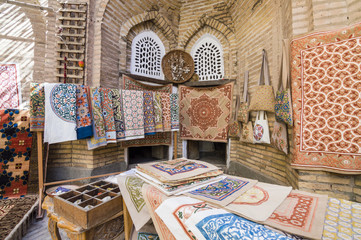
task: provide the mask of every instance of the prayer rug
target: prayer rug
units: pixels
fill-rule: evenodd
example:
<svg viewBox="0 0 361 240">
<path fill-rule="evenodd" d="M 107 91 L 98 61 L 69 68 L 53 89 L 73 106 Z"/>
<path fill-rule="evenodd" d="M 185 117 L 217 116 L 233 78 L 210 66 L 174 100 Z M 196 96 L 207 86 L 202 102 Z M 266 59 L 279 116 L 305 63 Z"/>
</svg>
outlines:
<svg viewBox="0 0 361 240">
<path fill-rule="evenodd" d="M 323 223 L 324 223 L 327 205 L 327 195 L 322 195 L 293 190 L 285 200 L 264 223 L 265 224 L 290 233 L 314 239 L 321 239 L 323 228 Z"/>
<path fill-rule="evenodd" d="M 170 99 L 171 117 L 171 130 L 174 131 L 179 131 L 179 101 L 178 94 L 173 93 L 170 95 Z"/>
<path fill-rule="evenodd" d="M 186 193 L 188 196 L 212 203 L 222 207 L 227 205 L 232 202 L 236 199 L 254 186 L 257 182 L 257 180 L 253 180 L 231 176 L 227 176 L 226 178 L 218 182 L 214 183 L 208 185 L 190 192 Z"/>
<path fill-rule="evenodd" d="M 35 83 L 31 83 L 30 86 L 30 131 L 44 131 L 45 111 L 45 101 L 44 84 Z"/>
<path fill-rule="evenodd" d="M 143 91 L 127 90 L 122 90 L 122 100 L 124 117 L 125 125 L 125 134 L 126 140 L 128 140 L 140 138 L 144 138 L 144 122 L 143 99 Z"/>
<path fill-rule="evenodd" d="M 45 119 L 44 138 L 44 142 L 48 142 L 49 144 L 70 141 L 77 140 L 76 125 L 76 84 L 67 84 L 47 83 L 44 85 L 45 93 Z"/>
<path fill-rule="evenodd" d="M 120 144 L 123 148 L 127 147 L 140 146 L 150 146 L 167 145 L 171 145 L 172 143 L 172 137 L 171 139 L 172 134 L 169 132 L 159 132 L 153 135 L 145 135 L 144 139 L 137 139 L 120 142 Z"/>
<path fill-rule="evenodd" d="M 225 209 L 238 215 L 240 215 L 254 221 L 264 221 L 268 219 L 272 214 L 277 207 L 284 201 L 291 191 L 293 187 L 288 187 L 258 182 L 254 187 L 250 189 L 235 200 L 231 203 L 225 207 Z"/>
<path fill-rule="evenodd" d="M 233 83 L 229 83 L 221 86 L 202 88 L 198 88 L 183 86 L 179 86 L 180 104 L 179 102 L 180 110 L 180 139 L 197 140 L 219 142 L 227 142 L 228 138 L 228 125 L 231 115 L 232 109 Z"/>
<path fill-rule="evenodd" d="M 123 119 L 123 115 L 122 108 L 120 91 L 117 89 L 112 89 L 112 104 L 113 108 L 114 118 L 116 133 L 116 137 L 117 141 L 119 141 L 125 138 L 125 128 Z"/>
<path fill-rule="evenodd" d="M 19 107 L 21 103 L 21 94 L 20 77 L 18 72 L 18 68 L 17 64 L 14 64 L 0 63 L 0 109 L 4 109 L 19 108 Z"/>
<path fill-rule="evenodd" d="M 112 104 L 112 93 L 111 89 L 104 88 L 100 88 L 101 101 L 102 111 L 105 127 L 105 131 L 106 135 L 107 143 L 116 143 L 116 134 L 114 118 L 114 114 Z"/>
<path fill-rule="evenodd" d="M 171 131 L 171 117 L 170 100 L 170 95 L 171 94 L 162 92 L 161 95 L 162 114 L 163 128 L 163 130 L 166 132 Z"/>
<path fill-rule="evenodd" d="M 144 107 L 143 105 L 144 111 L 144 131 L 145 135 L 150 135 L 155 134 L 155 125 L 154 112 L 153 97 L 153 93 L 150 91 L 145 91 L 143 92 L 144 102 Z"/>
<path fill-rule="evenodd" d="M 192 215 L 205 210 L 215 209 L 208 204 L 202 201 L 195 199 L 187 197 L 176 197 L 174 198 L 170 198 L 164 201 L 155 211 L 167 226 L 172 233 L 176 239 L 197 239 L 194 235 L 188 228 L 185 223 Z"/>
<path fill-rule="evenodd" d="M 151 172 L 153 176 L 157 176 L 156 178 L 162 181 L 172 181 L 185 179 L 215 170 L 219 169 L 219 168 L 211 164 L 205 162 L 194 160 L 190 160 L 183 158 L 173 159 L 173 160 L 157 162 L 157 163 L 151 162 L 153 163 L 137 164 L 137 168 L 141 170 L 143 169 L 146 171 Z"/>
<path fill-rule="evenodd" d="M 136 229 L 138 232 L 150 219 L 150 215 L 145 205 L 144 199 L 142 195 L 142 186 L 144 185 L 144 181 L 139 178 L 135 176 L 134 169 L 126 172 L 119 175 L 118 178 L 118 184 L 121 191 L 122 196 L 125 202 Z"/>
<path fill-rule="evenodd" d="M 193 215 L 186 221 L 186 225 L 192 232 L 198 240 L 207 240 L 212 239 L 212 240 L 235 239 L 262 239 L 285 240 L 292 240 L 282 234 L 281 234 L 271 230 L 262 225 L 245 219 L 241 217 L 221 209 L 214 209 L 202 211 Z"/>
<path fill-rule="evenodd" d="M 81 85 L 77 85 L 76 94 L 77 99 L 76 100 L 76 112 L 77 134 L 77 139 L 82 139 L 89 138 L 94 135 L 93 134 L 92 120 L 89 96 L 90 92 L 89 87 Z"/>
<path fill-rule="evenodd" d="M 142 83 L 128 76 L 123 74 L 123 76 L 121 80 L 122 89 L 127 90 L 133 90 L 144 91 L 146 90 L 151 91 L 164 92 L 171 93 L 172 91 L 172 84 L 162 85 L 160 85 L 156 86 Z"/>
<path fill-rule="evenodd" d="M 0 177 L 0 199 L 14 198 L 23 197 L 27 192 L 31 148 L 32 146 L 32 135 L 30 132 L 30 119 L 29 110 L 6 109 L 8 110 L 0 110 L 0 170 L 1 168 Z"/>
<path fill-rule="evenodd" d="M 154 225 L 161 240 L 174 240 L 176 239 L 170 231 L 163 221 L 155 212 L 155 211 L 162 203 L 164 201 L 168 198 L 167 197 L 154 187 L 150 185 L 146 184 L 144 184 L 142 188 L 142 190 L 143 196 L 150 214 Z"/>
<path fill-rule="evenodd" d="M 34 210 L 34 206 L 37 202 L 38 196 L 34 195 L 28 195 L 22 198 L 12 199 L 6 199 L 0 201 L 0 239 L 3 240 L 7 238 L 11 232 L 15 229 L 19 229 L 17 232 L 21 234 L 21 227 L 19 223 L 27 214 L 31 215 L 32 211 Z M 10 237 L 9 239 L 18 239 Z M 2 211 L 6 208 L 5 212 Z"/>
<path fill-rule="evenodd" d="M 101 102 L 101 98 L 99 88 L 92 88 L 90 89 L 91 95 L 92 114 L 93 130 L 93 137 L 87 140 L 88 150 L 90 150 L 103 146 L 107 145 L 107 143 L 105 131 L 105 125 L 102 112 Z"/>
<path fill-rule="evenodd" d="M 361 204 L 341 199 L 329 198 L 323 230 L 322 240 L 351 239 L 361 239 Z"/>
<path fill-rule="evenodd" d="M 162 105 L 161 94 L 157 92 L 155 92 L 153 93 L 154 105 L 155 125 L 155 131 L 158 132 L 162 132 L 164 131 L 163 126 L 163 120 Z"/>
<path fill-rule="evenodd" d="M 361 170 L 361 97 L 360 93 L 361 85 L 361 78 L 359 71 L 361 60 L 361 23 L 350 27 L 333 31 L 315 33 L 294 39 L 291 44 L 292 68 L 292 93 L 295 124 L 293 129 L 295 138 L 294 156 L 291 164 L 294 168 L 303 169 L 318 169 L 349 174 L 359 174 Z"/>
</svg>

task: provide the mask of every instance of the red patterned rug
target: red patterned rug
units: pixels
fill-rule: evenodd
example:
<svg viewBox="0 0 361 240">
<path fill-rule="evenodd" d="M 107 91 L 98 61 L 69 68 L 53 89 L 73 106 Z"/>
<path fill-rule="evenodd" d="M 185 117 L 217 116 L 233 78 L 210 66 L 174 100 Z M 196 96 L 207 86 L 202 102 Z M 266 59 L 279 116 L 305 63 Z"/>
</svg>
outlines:
<svg viewBox="0 0 361 240">
<path fill-rule="evenodd" d="M 30 154 L 32 143 L 32 134 L 30 133 L 29 116 L 29 110 L 24 110 L 9 109 L 5 110 L 0 110 L 0 186 L 0 199 L 15 198 L 24 196 L 27 192 L 27 187 L 29 171 Z"/>
<path fill-rule="evenodd" d="M 179 86 L 180 105 L 179 103 L 180 111 L 180 139 L 197 140 L 219 142 L 227 142 L 228 123 L 230 119 L 233 89 L 233 83 L 229 83 L 221 86 L 202 88 L 198 88 L 183 86 Z"/>
<path fill-rule="evenodd" d="M 0 63 L 0 109 L 17 108 L 18 108 L 21 102 L 20 85 L 18 73 L 18 69 L 16 64 L 10 64 Z"/>
<path fill-rule="evenodd" d="M 295 124 L 294 129 L 295 137 L 294 158 L 292 164 L 293 168 L 306 169 L 317 169 L 358 175 L 361 171 L 361 75 L 360 71 L 361 57 L 361 25 L 359 24 L 341 30 L 316 33 L 294 39 L 291 46 L 292 50 L 292 93 Z"/>
</svg>

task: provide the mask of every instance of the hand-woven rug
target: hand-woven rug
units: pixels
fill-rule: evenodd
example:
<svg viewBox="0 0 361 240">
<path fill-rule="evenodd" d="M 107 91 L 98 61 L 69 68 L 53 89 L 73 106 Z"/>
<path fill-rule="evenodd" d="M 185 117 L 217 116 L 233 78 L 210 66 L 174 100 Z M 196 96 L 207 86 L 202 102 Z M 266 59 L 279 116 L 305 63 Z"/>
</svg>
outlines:
<svg viewBox="0 0 361 240">
<path fill-rule="evenodd" d="M 76 84 L 67 84 L 47 83 L 44 85 L 45 93 L 45 119 L 44 138 L 44 142 L 48 142 L 49 144 L 70 141 L 77 140 L 76 125 Z"/>
<path fill-rule="evenodd" d="M 18 108 L 20 106 L 21 102 L 21 95 L 20 76 L 18 72 L 18 68 L 17 64 L 5 63 L 0 63 L 0 109 Z"/>
<path fill-rule="evenodd" d="M 143 196 L 147 206 L 149 212 L 153 221 L 153 223 L 161 240 L 174 240 L 176 239 L 170 231 L 163 221 L 155 212 L 155 211 L 162 203 L 164 201 L 168 198 L 167 197 L 154 187 L 150 185 L 146 184 L 144 184 L 142 188 L 142 190 Z"/>
<path fill-rule="evenodd" d="M 164 131 L 163 124 L 163 115 L 162 104 L 161 93 L 157 92 L 154 92 L 153 95 L 154 110 L 155 122 L 155 131 L 158 132 L 162 132 Z"/>
<path fill-rule="evenodd" d="M 101 97 L 100 93 L 99 88 L 92 88 L 90 89 L 91 97 L 92 117 L 93 127 L 93 137 L 87 140 L 88 150 L 90 150 L 103 146 L 107 145 L 106 135 L 105 130 L 105 123 L 103 118 L 101 102 Z"/>
<path fill-rule="evenodd" d="M 258 182 L 254 187 L 250 189 L 235 200 L 225 207 L 225 209 L 238 215 L 240 215 L 248 219 L 255 221 L 264 221 L 269 218 L 276 208 L 284 201 L 291 191 L 293 187 L 288 187 Z"/>
<path fill-rule="evenodd" d="M 180 110 L 180 139 L 197 140 L 219 142 L 227 142 L 228 132 L 228 125 L 231 115 L 232 109 L 233 83 L 229 83 L 221 86 L 202 88 L 198 88 L 183 86 L 179 86 L 180 104 L 179 102 Z"/>
<path fill-rule="evenodd" d="M 166 132 L 171 131 L 171 117 L 170 100 L 170 95 L 171 94 L 162 92 L 161 95 L 162 114 L 163 128 L 163 130 Z"/>
<path fill-rule="evenodd" d="M 145 135 L 151 135 L 155 134 L 155 125 L 154 112 L 153 97 L 153 93 L 150 91 L 145 91 L 143 92 L 144 102 L 144 107 L 143 105 L 144 113 L 144 131 Z"/>
<path fill-rule="evenodd" d="M 117 181 L 123 198 L 125 202 L 136 229 L 138 232 L 150 219 L 150 215 L 145 205 L 144 199 L 142 195 L 142 188 L 144 181 L 139 178 L 135 176 L 135 172 L 131 170 L 126 172 L 119 175 Z"/>
<path fill-rule="evenodd" d="M 290 233 L 314 239 L 319 239 L 322 237 L 323 225 L 325 218 L 328 196 L 299 191 L 294 189 L 285 200 L 264 223 L 265 224 Z"/>
<path fill-rule="evenodd" d="M 185 222 L 194 214 L 206 210 L 213 209 L 215 208 L 206 203 L 202 201 L 195 199 L 187 197 L 173 197 L 175 198 L 170 198 L 164 201 L 155 211 L 167 226 L 172 233 L 176 239 L 196 239 L 193 233 L 186 227 Z"/>
<path fill-rule="evenodd" d="M 6 109 L 8 110 L 0 110 L 0 170 L 1 168 L 0 177 L 0 199 L 15 198 L 24 196 L 27 192 L 31 148 L 32 146 L 32 135 L 30 132 L 30 119 L 29 110 Z"/>
<path fill-rule="evenodd" d="M 100 88 L 101 100 L 102 111 L 105 127 L 105 131 L 106 135 L 107 143 L 116 143 L 116 131 L 115 127 L 114 114 L 112 104 L 112 93 L 111 89 L 104 88 Z"/>
<path fill-rule="evenodd" d="M 237 177 L 231 176 L 227 176 L 226 178 L 218 182 L 214 183 L 208 185 L 190 192 L 186 193 L 187 196 L 195 198 L 224 207 L 232 202 L 236 199 L 254 186 L 257 182 L 257 180 L 248 179 Z"/>
<path fill-rule="evenodd" d="M 156 86 L 142 83 L 128 76 L 123 74 L 121 81 L 121 83 L 122 89 L 127 90 L 133 90 L 144 91 L 146 90 L 151 91 L 164 92 L 171 93 L 172 91 L 172 84 L 162 85 L 160 85 Z"/>
<path fill-rule="evenodd" d="M 349 174 L 361 173 L 361 107 L 360 103 L 361 99 L 360 91 L 361 79 L 358 74 L 360 70 L 361 54 L 359 50 L 361 46 L 361 23 L 350 27 L 334 31 L 314 33 L 306 36 L 297 38 L 292 41 L 292 93 L 295 124 L 294 125 L 295 146 L 291 165 L 295 168 L 304 169 L 319 169 Z"/>
<path fill-rule="evenodd" d="M 32 208 L 37 201 L 38 197 L 33 195 L 28 195 L 22 198 L 1 200 L 0 203 L 0 240 L 4 240 L 9 235 L 11 231 L 17 227 L 17 225 Z"/>
<path fill-rule="evenodd" d="M 92 118 L 91 114 L 90 101 L 89 97 L 90 91 L 89 87 L 82 85 L 77 85 L 76 88 L 76 111 L 77 135 L 77 139 L 82 139 L 89 138 L 93 136 Z"/>
<path fill-rule="evenodd" d="M 234 214 L 228 212 L 222 209 L 212 209 L 210 210 L 205 210 L 192 215 L 186 222 L 186 226 L 191 230 L 198 240 L 207 240 L 212 239 L 216 240 L 231 239 L 255 239 L 290 240 L 292 239 L 265 227 L 262 225 L 245 219 L 241 217 Z"/>
<path fill-rule="evenodd" d="M 125 139 L 128 140 L 142 138 L 144 138 L 144 122 L 143 99 L 143 91 L 127 90 L 122 90 L 122 99 L 125 127 Z"/>
<path fill-rule="evenodd" d="M 329 198 L 323 230 L 323 234 L 322 239 L 328 240 L 335 239 L 361 239 L 361 204 L 359 203 L 348 201 L 343 199 Z"/>
<path fill-rule="evenodd" d="M 30 130 L 33 131 L 44 131 L 45 113 L 45 101 L 44 84 L 40 83 L 30 83 Z"/>
<path fill-rule="evenodd" d="M 144 170 L 148 172 L 151 172 L 153 176 L 157 176 L 160 181 L 172 181 L 185 179 L 215 170 L 220 168 L 205 162 L 195 160 L 191 160 L 183 158 L 179 158 L 167 161 L 163 161 L 154 163 L 154 162 L 142 164 L 137 164 L 137 169 Z"/>
<path fill-rule="evenodd" d="M 171 131 L 179 131 L 179 101 L 178 94 L 174 93 L 173 92 L 170 96 L 170 100 L 171 116 Z"/>
<path fill-rule="evenodd" d="M 120 91 L 117 89 L 112 89 L 112 104 L 114 116 L 115 125 L 116 133 L 116 137 L 117 141 L 120 141 L 124 139 L 125 137 L 125 128 L 124 124 L 122 107 Z"/>
<path fill-rule="evenodd" d="M 170 145 L 172 144 L 172 140 L 171 136 L 172 136 L 171 132 L 157 132 L 156 134 L 152 135 L 145 135 L 144 139 L 137 139 L 124 141 L 120 142 L 120 146 L 124 148 L 126 147 L 141 146 L 153 146 L 166 145 Z"/>
</svg>

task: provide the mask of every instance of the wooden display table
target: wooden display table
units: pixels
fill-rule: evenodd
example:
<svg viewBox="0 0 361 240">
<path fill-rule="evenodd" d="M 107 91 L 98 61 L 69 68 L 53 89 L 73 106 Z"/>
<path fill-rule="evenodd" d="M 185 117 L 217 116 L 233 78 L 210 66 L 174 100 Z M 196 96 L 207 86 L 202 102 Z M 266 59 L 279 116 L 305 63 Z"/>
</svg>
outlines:
<svg viewBox="0 0 361 240">
<path fill-rule="evenodd" d="M 122 217 L 124 214 L 124 228 L 126 239 L 129 239 L 130 232 L 132 223 L 127 210 L 121 211 L 104 222 L 90 229 L 84 229 L 70 222 L 64 218 L 57 215 L 54 211 L 54 205 L 52 197 L 46 196 L 41 208 L 47 210 L 48 222 L 48 229 L 51 236 L 53 240 L 61 240 L 59 232 L 59 228 L 64 230 L 69 238 L 72 240 L 102 239 L 112 240 L 118 236 L 123 232 L 123 224 Z M 126 207 L 124 203 L 123 201 L 123 206 Z"/>
</svg>

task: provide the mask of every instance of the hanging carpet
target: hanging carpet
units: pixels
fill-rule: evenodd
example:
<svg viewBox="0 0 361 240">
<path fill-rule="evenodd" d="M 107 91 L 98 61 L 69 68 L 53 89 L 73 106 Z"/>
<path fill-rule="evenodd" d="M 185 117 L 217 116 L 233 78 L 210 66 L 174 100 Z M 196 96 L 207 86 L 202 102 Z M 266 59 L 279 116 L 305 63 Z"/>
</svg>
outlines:
<svg viewBox="0 0 361 240">
<path fill-rule="evenodd" d="M 21 103 L 21 93 L 20 78 L 17 64 L 9 63 L 0 63 L 0 109 L 19 108 L 19 107 Z"/>
<path fill-rule="evenodd" d="M 44 131 L 45 113 L 45 101 L 44 84 L 35 83 L 31 83 L 30 86 L 30 130 L 33 131 Z"/>
<path fill-rule="evenodd" d="M 171 118 L 171 130 L 174 131 L 179 131 L 179 99 L 178 94 L 174 93 L 173 92 L 170 96 L 170 100 Z"/>
<path fill-rule="evenodd" d="M 361 79 L 360 71 L 361 57 L 361 25 L 359 24 L 343 29 L 332 31 L 315 33 L 294 39 L 291 45 L 292 93 L 295 124 L 293 129 L 295 134 L 292 167 L 299 169 L 319 169 L 347 174 L 359 174 L 361 170 Z"/>
<path fill-rule="evenodd" d="M 233 92 L 233 83 L 229 83 L 221 86 L 202 88 L 198 88 L 183 86 L 179 86 L 180 108 L 180 135 L 181 139 L 195 140 L 219 142 L 227 142 L 228 125 L 232 110 L 231 108 Z"/>
<path fill-rule="evenodd" d="M 76 112 L 77 134 L 77 138 L 80 139 L 88 138 L 92 136 L 93 136 L 92 119 L 91 114 L 90 101 L 89 97 L 90 91 L 89 87 L 82 85 L 77 85 L 76 94 Z"/>
<path fill-rule="evenodd" d="M 105 88 L 100 88 L 101 103 L 103 119 L 104 119 L 107 143 L 116 143 L 116 132 L 115 125 L 113 108 L 112 103 L 112 93 L 111 89 Z"/>
<path fill-rule="evenodd" d="M 31 148 L 32 146 L 32 135 L 30 132 L 30 121 L 29 110 L 6 109 L 8 110 L 0 110 L 0 189 L 0 199 L 15 198 L 24 196 L 27 192 Z"/>
<path fill-rule="evenodd" d="M 115 128 L 116 132 L 116 137 L 117 141 L 119 141 L 125 138 L 125 128 L 124 124 L 122 108 L 121 96 L 120 93 L 122 92 L 117 89 L 112 89 L 112 104 L 114 115 Z"/>
</svg>

